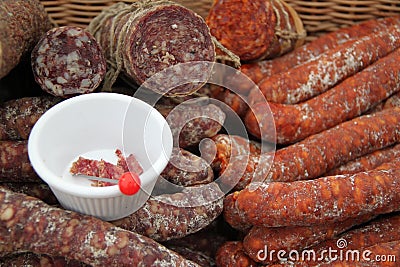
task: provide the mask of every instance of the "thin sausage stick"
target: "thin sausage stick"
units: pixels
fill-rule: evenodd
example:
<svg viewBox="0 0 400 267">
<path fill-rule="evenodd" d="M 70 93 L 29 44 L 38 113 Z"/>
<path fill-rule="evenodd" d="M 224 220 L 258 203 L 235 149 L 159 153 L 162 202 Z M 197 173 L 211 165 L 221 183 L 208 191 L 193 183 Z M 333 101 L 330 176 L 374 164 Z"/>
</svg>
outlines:
<svg viewBox="0 0 400 267">
<path fill-rule="evenodd" d="M 400 144 L 396 144 L 396 145 L 381 149 L 365 155 L 354 160 L 348 162 L 342 165 L 327 172 L 324 176 L 333 175 L 344 174 L 348 174 L 371 170 L 386 162 L 390 161 L 396 157 L 400 156 Z"/>
<path fill-rule="evenodd" d="M 94 266 L 149 266 L 153 265 L 174 266 L 199 266 L 185 259 L 181 256 L 163 246 L 151 239 L 129 231 L 116 227 L 110 223 L 102 221 L 97 218 L 49 206 L 38 199 L 10 191 L 0 187 L 0 220 L 2 241 L 0 245 L 0 254 L 4 255 L 10 252 L 30 252 L 55 256 L 60 256 L 79 261 Z"/>
<path fill-rule="evenodd" d="M 247 184 L 253 181 L 263 181 L 267 182 L 274 181 L 290 182 L 291 181 L 313 179 L 322 176 L 328 171 L 357 158 L 372 152 L 395 144 L 400 141 L 400 134 L 398 130 L 400 126 L 400 108 L 392 108 L 368 115 L 364 115 L 338 125 L 330 129 L 315 135 L 309 137 L 304 140 L 277 150 L 274 156 L 274 161 L 269 172 L 263 176 L 262 174 L 254 173 L 252 180 L 247 181 Z"/>
<path fill-rule="evenodd" d="M 230 195 L 235 202 L 232 206 L 237 211 L 231 211 L 225 207 L 224 213 L 237 213 L 242 216 L 234 218 L 255 225 L 269 227 L 294 226 L 302 226 L 340 222 L 353 218 L 357 218 L 361 216 L 374 216 L 399 210 L 400 192 L 400 185 L 397 180 L 400 175 L 399 158 L 389 162 L 372 171 L 347 175 L 329 176 L 313 180 L 299 181 L 288 183 L 281 182 L 261 183 L 256 183 Z"/>
<path fill-rule="evenodd" d="M 284 55 L 270 60 L 265 60 L 253 63 L 243 64 L 240 69 L 242 73 L 249 77 L 256 85 L 263 79 L 278 73 L 286 71 L 296 66 L 309 60 L 313 59 L 328 50 L 333 49 L 342 44 L 351 40 L 357 39 L 372 33 L 378 33 L 385 30 L 392 25 L 400 25 L 400 16 L 395 16 L 393 17 L 389 17 L 369 20 L 347 27 L 335 31 L 321 36 L 311 42 L 307 43 Z M 251 83 L 246 82 L 242 84 L 233 83 L 243 95 L 247 95 L 252 88 Z"/>
<path fill-rule="evenodd" d="M 258 88 L 254 88 L 250 93 L 248 97 L 249 104 L 253 104 L 264 100 L 259 97 L 259 90 L 264 95 L 266 100 L 275 103 L 290 104 L 294 104 L 308 100 L 328 90 L 342 81 L 360 71 L 400 47 L 400 25 L 393 25 L 386 30 L 378 33 L 373 33 L 356 40 L 351 41 L 339 46 L 335 49 L 329 50 L 312 60 L 310 60 L 287 71 L 266 78 L 258 83 Z"/>
<path fill-rule="evenodd" d="M 400 90 L 400 68 L 398 63 L 400 59 L 400 48 L 361 71 L 345 80 L 341 83 L 326 92 L 307 101 L 294 105 L 289 105 L 270 103 L 270 107 L 274 121 L 274 125 L 271 125 L 271 120 L 270 116 L 265 116 L 265 103 L 261 102 L 254 105 L 249 110 L 245 118 L 245 124 L 250 133 L 259 138 L 281 144 L 287 144 L 294 143 L 309 136 L 330 128 L 342 122 L 358 116 L 367 111 L 379 103 Z"/>
</svg>

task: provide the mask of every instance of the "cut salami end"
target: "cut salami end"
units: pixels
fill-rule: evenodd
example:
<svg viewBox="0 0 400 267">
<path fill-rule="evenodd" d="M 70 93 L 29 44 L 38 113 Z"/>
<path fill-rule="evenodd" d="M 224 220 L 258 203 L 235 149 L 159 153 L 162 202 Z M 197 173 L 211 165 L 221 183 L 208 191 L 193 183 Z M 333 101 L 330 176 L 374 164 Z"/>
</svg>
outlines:
<svg viewBox="0 0 400 267">
<path fill-rule="evenodd" d="M 160 1 L 138 1 L 130 5 L 118 3 L 105 10 L 91 22 L 88 28 L 100 43 L 104 50 L 108 61 L 112 67 L 116 67 L 116 73 L 122 72 L 137 84 L 141 85 L 155 74 L 159 74 L 157 78 L 146 84 L 145 87 L 155 92 L 171 96 L 188 95 L 198 90 L 204 83 L 202 78 L 188 81 L 185 77 L 195 72 L 201 75 L 209 74 L 210 70 L 206 69 L 207 65 L 182 66 L 178 67 L 180 63 L 209 62 L 215 62 L 215 46 L 209 29 L 204 19 L 191 10 L 173 2 L 162 0 Z M 104 84 L 113 83 L 110 77 L 110 81 L 106 80 Z"/>
<path fill-rule="evenodd" d="M 95 90 L 100 84 L 104 77 L 106 70 L 106 62 L 100 47 L 95 38 L 88 32 L 78 27 L 72 26 L 66 26 L 62 27 L 57 27 L 50 30 L 45 34 L 35 47 L 31 54 L 32 67 L 36 82 L 40 85 L 43 90 L 53 95 L 64 97 L 70 95 L 89 93 Z"/>
</svg>

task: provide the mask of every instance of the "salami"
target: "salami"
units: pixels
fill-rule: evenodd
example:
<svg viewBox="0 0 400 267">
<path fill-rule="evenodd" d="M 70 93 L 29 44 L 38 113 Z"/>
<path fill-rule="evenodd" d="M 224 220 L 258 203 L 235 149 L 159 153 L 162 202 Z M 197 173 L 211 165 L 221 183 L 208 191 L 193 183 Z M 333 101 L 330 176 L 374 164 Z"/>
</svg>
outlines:
<svg viewBox="0 0 400 267">
<path fill-rule="evenodd" d="M 287 183 L 283 182 L 255 183 L 253 185 L 231 195 L 235 203 L 231 206 L 238 210 L 233 212 L 241 215 L 238 219 L 243 219 L 247 223 L 258 226 L 274 227 L 289 226 L 302 226 L 340 222 L 365 216 L 373 216 L 398 211 L 398 203 L 400 196 L 400 190 L 397 178 L 400 174 L 398 166 L 400 159 L 396 159 L 388 163 L 384 164 L 376 169 L 366 172 L 354 174 L 322 177 L 314 180 L 298 181 Z M 229 209 L 224 208 L 224 213 L 232 213 Z"/>
<path fill-rule="evenodd" d="M 106 62 L 102 51 L 96 39 L 87 31 L 79 27 L 73 26 L 64 26 L 62 27 L 56 27 L 48 31 L 39 41 L 34 48 L 31 54 L 31 61 L 33 73 L 36 81 L 44 91 L 55 96 L 66 97 L 72 95 L 88 93 L 92 92 L 101 84 L 106 72 Z"/>
<path fill-rule="evenodd" d="M 12 192 L 0 187 L 0 219 L 2 240 L 0 246 L 0 254 L 4 255 L 10 252 L 32 252 L 38 254 L 45 254 L 57 257 L 64 257 L 71 260 L 79 261 L 92 266 L 116 266 L 150 266 L 154 265 L 171 266 L 199 266 L 194 263 L 185 259 L 176 253 L 168 249 L 151 239 L 129 231 L 116 227 L 110 223 L 102 221 L 91 216 L 84 215 L 50 206 L 39 200 L 22 194 Z"/>
<path fill-rule="evenodd" d="M 0 108 L 0 140 L 27 140 L 33 126 L 43 113 L 62 100 L 60 98 L 49 96 L 41 96 L 39 97 L 25 97 L 7 101 Z"/>
<path fill-rule="evenodd" d="M 242 61 L 259 60 L 278 56 L 283 54 L 302 44 L 306 35 L 302 22 L 294 9 L 282 1 L 275 0 L 271 1 L 259 0 L 255 1 L 227 0 L 223 1 L 214 1 L 206 20 L 212 34 L 227 48 L 237 55 Z"/>
<path fill-rule="evenodd" d="M 209 30 L 203 18 L 192 11 L 176 3 L 163 0 L 153 1 L 143 0 L 134 2 L 131 6 L 121 2 L 106 9 L 90 22 L 88 29 L 100 43 L 104 50 L 107 59 L 110 63 L 109 79 L 106 77 L 105 86 L 112 85 L 121 71 L 138 85 L 142 84 L 152 76 L 158 73 L 158 78 L 153 79 L 151 83 L 146 83 L 145 87 L 161 94 L 177 96 L 190 94 L 198 90 L 205 83 L 191 81 L 187 84 L 177 84 L 177 81 L 188 81 L 184 78 L 190 73 L 195 72 L 201 76 L 204 82 L 210 75 L 208 67 L 200 64 L 189 65 L 180 63 L 198 62 L 202 61 L 215 62 L 215 47 Z M 172 71 L 162 72 L 167 68 Z"/>
<path fill-rule="evenodd" d="M 400 90 L 400 70 L 397 63 L 400 56 L 400 48 L 380 59 L 370 66 L 348 78 L 336 86 L 326 92 L 307 101 L 294 105 L 289 105 L 270 103 L 270 107 L 276 128 L 276 132 L 270 122 L 272 119 L 265 115 L 265 103 L 260 103 L 253 105 L 251 110 L 249 110 L 245 118 L 245 124 L 250 133 L 260 138 L 270 141 L 275 141 L 280 144 L 289 144 L 303 139 L 309 136 L 330 128 L 342 122 L 353 118 L 365 112 L 394 93 Z"/>
<path fill-rule="evenodd" d="M 180 192 L 172 194 L 166 194 L 152 197 L 137 211 L 129 216 L 113 222 L 113 224 L 122 228 L 142 234 L 158 241 L 166 241 L 171 239 L 180 238 L 196 232 L 206 227 L 222 213 L 223 205 L 223 193 L 215 182 L 205 185 L 186 187 Z"/>
<path fill-rule="evenodd" d="M 385 30 L 392 25 L 400 25 L 400 16 L 394 16 L 392 17 L 387 17 L 367 20 L 351 26 L 345 27 L 321 36 L 316 39 L 301 46 L 279 57 L 273 59 L 244 64 L 240 67 L 241 72 L 251 79 L 254 83 L 258 84 L 263 79 L 278 73 L 286 71 L 309 60 L 315 59 L 316 57 L 325 52 L 349 41 L 354 40 L 373 33 L 378 33 Z M 235 86 L 246 96 L 252 87 L 250 83 L 238 84 Z"/>
<path fill-rule="evenodd" d="M 219 267 L 231 266 L 234 267 L 255 267 L 259 265 L 250 258 L 249 258 L 244 251 L 242 242 L 238 241 L 228 241 L 221 246 L 218 250 L 216 256 L 216 266 Z"/>
<path fill-rule="evenodd" d="M 23 141 L 0 141 L 0 177 L 2 182 L 40 182 L 40 179 L 34 170 L 29 160 L 27 146 L 27 140 Z"/>
<path fill-rule="evenodd" d="M 374 33 L 338 46 L 336 49 L 331 49 L 312 60 L 296 66 L 289 70 L 266 78 L 258 83 L 259 89 L 269 102 L 288 104 L 294 104 L 305 101 L 328 90 L 342 81 L 360 71 L 400 47 L 400 25 L 393 25 L 386 30 L 378 33 Z M 253 104 L 262 101 L 259 96 L 258 88 L 253 88 L 248 97 L 249 104 Z"/>
<path fill-rule="evenodd" d="M 400 155 L 400 143 L 392 146 L 381 149 L 370 153 L 348 162 L 340 166 L 329 171 L 325 174 L 326 176 L 330 175 L 347 174 L 355 173 L 363 171 L 371 170 L 375 168 L 384 163 L 392 160 Z"/>
<path fill-rule="evenodd" d="M 36 0 L 4 0 L 0 2 L 0 28 L 2 29 L 0 32 L 0 79 L 4 77 L 15 67 L 16 67 L 23 57 L 29 53 L 44 33 L 52 27 L 49 17 L 40 1 Z"/>
</svg>

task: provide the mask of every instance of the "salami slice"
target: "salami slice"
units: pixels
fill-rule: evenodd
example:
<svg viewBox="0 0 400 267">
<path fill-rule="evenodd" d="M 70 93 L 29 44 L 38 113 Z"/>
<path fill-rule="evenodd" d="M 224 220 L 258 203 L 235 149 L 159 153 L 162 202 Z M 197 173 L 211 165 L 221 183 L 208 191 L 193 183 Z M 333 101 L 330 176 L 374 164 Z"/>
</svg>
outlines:
<svg viewBox="0 0 400 267">
<path fill-rule="evenodd" d="M 159 77 L 154 79 L 151 83 L 147 83 L 145 87 L 162 94 L 173 95 L 188 95 L 198 90 L 205 82 L 187 81 L 184 77 L 193 71 L 203 77 L 203 81 L 209 76 L 209 70 L 207 66 L 196 65 L 182 65 L 182 63 L 208 61 L 215 62 L 215 47 L 209 30 L 203 18 L 192 11 L 176 3 L 164 0 L 151 1 L 147 0 L 141 0 L 129 5 L 120 2 L 106 9 L 91 22 L 88 28 L 100 43 L 104 50 L 108 61 L 111 62 L 111 68 L 110 79 L 106 81 L 106 85 L 112 85 L 121 71 L 139 85 L 140 85 L 157 73 Z M 189 84 L 179 84 L 179 81 L 185 81 Z M 166 69 L 173 71 L 161 72 Z"/>
<path fill-rule="evenodd" d="M 23 56 L 29 53 L 44 33 L 51 28 L 51 25 L 49 17 L 40 1 L 36 0 L 2 0 L 0 3 L 0 65 L 0 79 L 7 75 L 21 60 Z"/>
<path fill-rule="evenodd" d="M 81 28 L 73 26 L 66 26 L 62 27 L 57 27 L 50 30 L 42 37 L 33 50 L 31 54 L 31 59 L 32 67 L 36 82 L 40 85 L 43 90 L 53 95 L 64 97 L 71 95 L 87 93 L 93 92 L 101 83 L 106 73 L 106 63 L 101 49 L 95 38 L 87 31 Z"/>
</svg>

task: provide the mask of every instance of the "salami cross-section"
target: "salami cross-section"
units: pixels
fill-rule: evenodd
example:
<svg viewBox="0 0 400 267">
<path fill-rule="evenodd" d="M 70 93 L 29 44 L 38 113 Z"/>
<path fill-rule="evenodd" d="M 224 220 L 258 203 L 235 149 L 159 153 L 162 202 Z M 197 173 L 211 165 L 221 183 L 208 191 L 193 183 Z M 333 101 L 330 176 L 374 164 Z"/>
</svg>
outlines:
<svg viewBox="0 0 400 267">
<path fill-rule="evenodd" d="M 174 65 L 173 72 L 167 71 L 160 76 L 160 80 L 154 84 L 147 84 L 146 87 L 156 92 L 171 95 L 186 95 L 197 91 L 203 83 L 193 82 L 186 84 L 179 85 L 180 79 L 184 80 L 185 74 L 195 72 L 201 74 L 208 74 L 207 67 L 196 64 L 192 66 L 179 67 L 179 63 L 210 61 L 215 61 L 215 47 L 209 30 L 203 18 L 192 11 L 176 3 L 164 0 L 156 1 L 142 0 L 129 5 L 120 2 L 106 9 L 91 22 L 88 28 L 100 43 L 104 50 L 111 69 L 106 78 L 105 89 L 112 86 L 121 71 L 136 83 L 140 85 L 150 77 Z"/>
<path fill-rule="evenodd" d="M 99 86 L 104 77 L 106 70 L 106 64 L 104 56 L 98 43 L 90 33 L 81 28 L 72 26 L 66 26 L 62 27 L 57 27 L 50 30 L 44 35 L 34 49 L 31 54 L 32 67 L 36 82 L 40 85 L 43 90 L 55 96 L 65 96 L 92 92 Z"/>
</svg>

